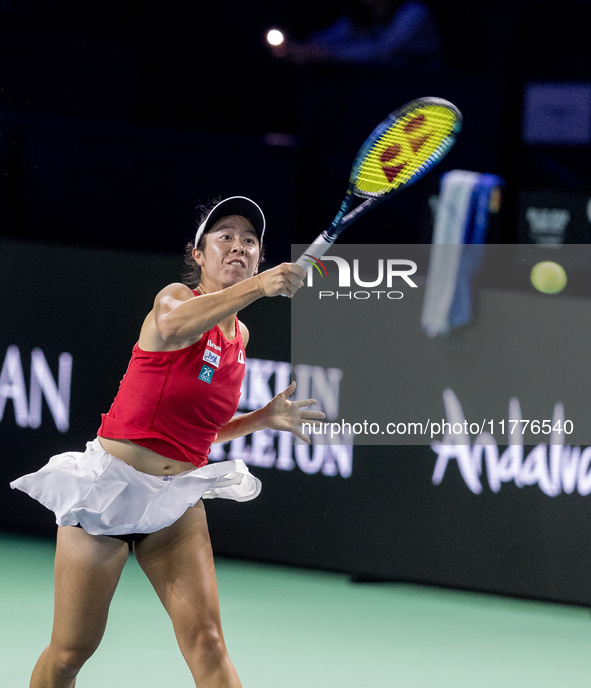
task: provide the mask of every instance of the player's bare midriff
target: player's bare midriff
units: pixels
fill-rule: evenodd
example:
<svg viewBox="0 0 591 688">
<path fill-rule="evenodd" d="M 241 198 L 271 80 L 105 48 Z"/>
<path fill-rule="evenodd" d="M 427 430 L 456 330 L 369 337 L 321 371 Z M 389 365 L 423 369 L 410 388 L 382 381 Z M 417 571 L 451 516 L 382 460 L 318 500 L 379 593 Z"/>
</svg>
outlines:
<svg viewBox="0 0 591 688">
<path fill-rule="evenodd" d="M 129 440 L 115 439 L 99 437 L 99 442 L 107 453 L 123 461 L 137 470 L 143 472 L 154 475 L 176 475 L 185 471 L 194 469 L 196 467 L 191 463 L 178 461 L 164 457 L 146 448 L 140 446 Z"/>
</svg>

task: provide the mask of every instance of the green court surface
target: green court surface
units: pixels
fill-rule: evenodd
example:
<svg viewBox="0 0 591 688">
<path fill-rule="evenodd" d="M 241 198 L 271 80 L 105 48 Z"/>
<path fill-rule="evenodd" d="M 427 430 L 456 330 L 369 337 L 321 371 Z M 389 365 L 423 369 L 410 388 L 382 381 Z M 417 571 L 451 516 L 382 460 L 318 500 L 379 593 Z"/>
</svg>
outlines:
<svg viewBox="0 0 591 688">
<path fill-rule="evenodd" d="M 587 609 L 401 584 L 353 584 L 343 575 L 220 559 L 217 566 L 225 634 L 230 653 L 245 688 L 375 688 L 519 688 L 582 687 L 591 685 L 588 656 L 591 649 L 591 615 Z M 108 628 L 101 647 L 79 675 L 76 688 L 145 688 L 194 686 L 176 645 L 171 626 L 153 591 L 134 559 L 130 557 L 112 605 Z M 0 537 L 1 621 L 0 687 L 27 688 L 31 667 L 48 640 L 51 629 L 53 542 L 5 535 Z"/>
</svg>

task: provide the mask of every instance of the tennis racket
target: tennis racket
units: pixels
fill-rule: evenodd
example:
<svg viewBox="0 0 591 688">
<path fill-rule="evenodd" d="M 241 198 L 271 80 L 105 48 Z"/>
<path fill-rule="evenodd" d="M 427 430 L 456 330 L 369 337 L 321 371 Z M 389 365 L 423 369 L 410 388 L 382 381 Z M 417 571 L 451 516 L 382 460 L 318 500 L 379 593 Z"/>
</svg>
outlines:
<svg viewBox="0 0 591 688">
<path fill-rule="evenodd" d="M 352 166 L 347 191 L 339 210 L 330 227 L 321 233 L 296 262 L 303 268 L 322 256 L 348 226 L 373 207 L 383 202 L 393 194 L 413 184 L 433 168 L 447 153 L 453 145 L 461 129 L 462 115 L 453 104 L 443 99 L 432 97 L 426 97 L 412 101 L 390 114 L 370 135 L 359 150 Z M 355 198 L 366 199 L 353 208 Z"/>
</svg>

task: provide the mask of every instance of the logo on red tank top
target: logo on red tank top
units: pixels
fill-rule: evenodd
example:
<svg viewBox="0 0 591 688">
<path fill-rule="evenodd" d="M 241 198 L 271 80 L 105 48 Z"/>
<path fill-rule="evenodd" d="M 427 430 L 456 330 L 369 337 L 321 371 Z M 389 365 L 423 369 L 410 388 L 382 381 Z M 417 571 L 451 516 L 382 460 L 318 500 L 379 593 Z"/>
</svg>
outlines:
<svg viewBox="0 0 591 688">
<path fill-rule="evenodd" d="M 217 368 L 219 368 L 221 356 L 206 348 L 203 355 L 203 360 L 207 363 L 211 364 Z"/>
<path fill-rule="evenodd" d="M 215 370 L 209 366 L 203 365 L 200 373 L 198 379 L 207 383 L 211 383 Z"/>
</svg>

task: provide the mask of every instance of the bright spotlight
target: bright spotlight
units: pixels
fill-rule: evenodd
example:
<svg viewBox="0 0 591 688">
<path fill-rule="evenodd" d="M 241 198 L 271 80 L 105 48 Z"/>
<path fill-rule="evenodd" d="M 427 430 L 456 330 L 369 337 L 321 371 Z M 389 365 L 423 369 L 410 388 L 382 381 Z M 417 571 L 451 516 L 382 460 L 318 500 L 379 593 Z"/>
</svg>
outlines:
<svg viewBox="0 0 591 688">
<path fill-rule="evenodd" d="M 282 44 L 284 40 L 284 36 L 282 32 L 276 29 L 272 29 L 268 31 L 266 38 L 268 43 L 273 46 L 277 46 Z"/>
</svg>

